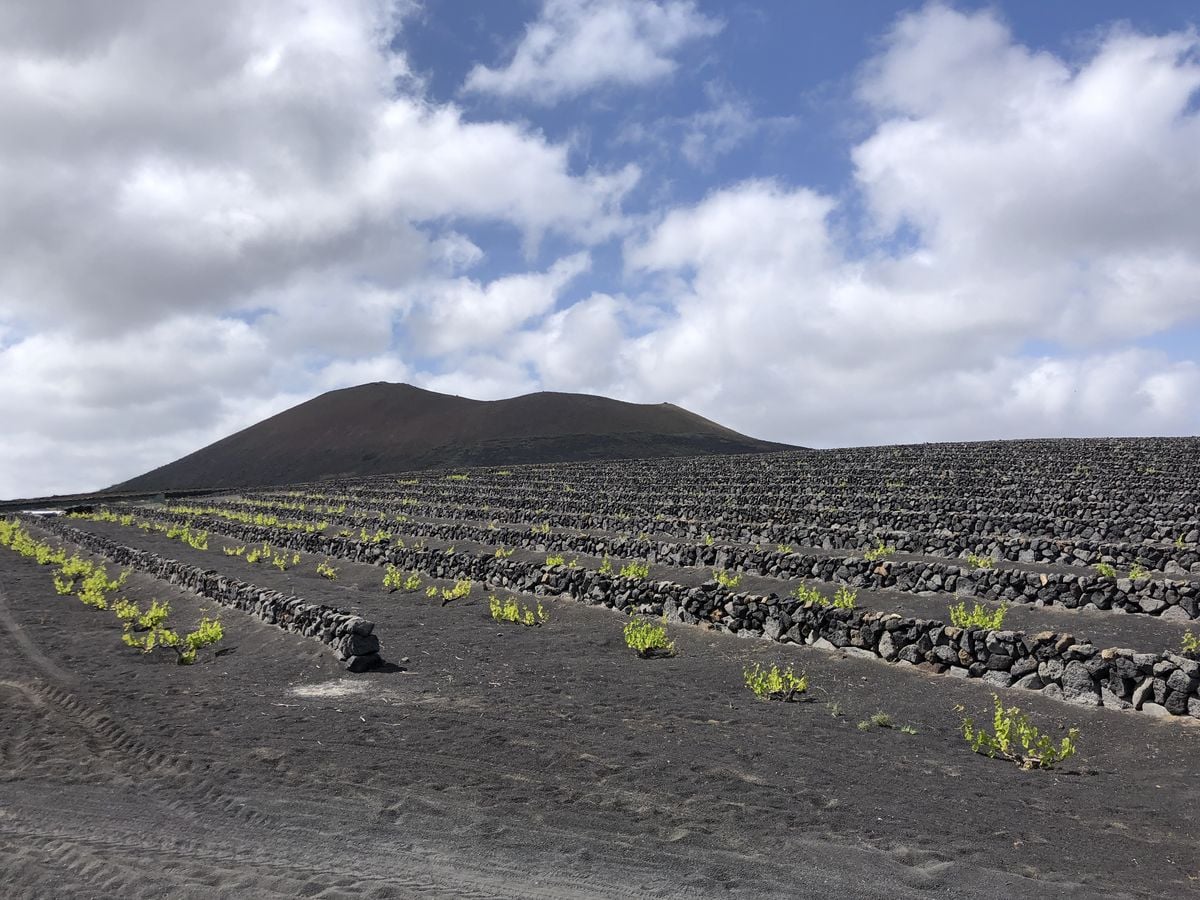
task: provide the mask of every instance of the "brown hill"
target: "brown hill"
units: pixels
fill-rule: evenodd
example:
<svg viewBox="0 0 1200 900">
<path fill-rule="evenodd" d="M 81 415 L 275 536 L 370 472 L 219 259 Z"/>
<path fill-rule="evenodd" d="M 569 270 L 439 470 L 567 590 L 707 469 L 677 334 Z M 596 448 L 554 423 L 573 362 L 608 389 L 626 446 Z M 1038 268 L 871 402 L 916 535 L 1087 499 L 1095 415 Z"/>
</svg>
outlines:
<svg viewBox="0 0 1200 900">
<path fill-rule="evenodd" d="M 408 385 L 381 382 L 328 392 L 177 460 L 111 488 L 120 491 L 148 491 L 285 484 L 354 475 L 381 474 L 427 468 L 756 452 L 791 449 L 787 446 L 749 438 L 672 404 L 634 404 L 591 395 L 543 392 L 500 401 L 482 401 L 431 392 Z"/>
</svg>

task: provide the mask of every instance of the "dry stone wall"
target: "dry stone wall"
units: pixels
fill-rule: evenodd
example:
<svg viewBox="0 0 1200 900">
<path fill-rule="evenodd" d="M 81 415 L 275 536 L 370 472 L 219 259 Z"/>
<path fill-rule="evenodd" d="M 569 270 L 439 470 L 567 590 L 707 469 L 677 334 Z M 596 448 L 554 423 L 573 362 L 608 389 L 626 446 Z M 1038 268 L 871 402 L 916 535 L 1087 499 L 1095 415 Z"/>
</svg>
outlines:
<svg viewBox="0 0 1200 900">
<path fill-rule="evenodd" d="M 1036 573 L 1004 568 L 976 569 L 951 563 L 889 559 L 870 561 L 860 556 L 844 556 L 735 547 L 557 533 L 533 535 L 528 529 L 492 528 L 456 523 L 422 523 L 409 521 L 403 525 L 407 533 L 454 541 L 473 541 L 599 556 L 609 554 L 682 567 L 715 567 L 769 577 L 818 580 L 870 589 L 944 593 L 997 601 L 1078 608 L 1117 609 L 1128 613 L 1158 615 L 1182 621 L 1200 618 L 1200 585 L 1191 581 L 1155 578 L 1109 578 L 1089 571 Z M 193 519 L 194 523 L 253 542 L 278 540 L 277 530 L 228 522 L 217 517 L 204 516 Z M 159 511 L 139 509 L 138 513 L 166 520 L 172 517 Z"/>
<path fill-rule="evenodd" d="M 268 538 L 276 546 L 381 566 L 389 564 L 444 579 L 468 579 L 522 592 L 568 598 L 630 612 L 661 615 L 686 624 L 700 624 L 739 635 L 833 649 L 964 678 L 980 678 L 992 685 L 1043 691 L 1048 696 L 1083 705 L 1135 709 L 1154 714 L 1200 716 L 1200 662 L 1175 653 L 1139 653 L 1131 649 L 1103 648 L 1051 631 L 1034 634 L 1005 630 L 961 629 L 942 622 L 858 609 L 836 609 L 778 596 L 732 592 L 711 581 L 695 589 L 667 581 L 649 582 L 563 566 L 547 567 L 486 554 L 411 548 L 327 535 L 272 531 L 254 526 L 220 522 L 220 532 L 254 543 Z"/>
<path fill-rule="evenodd" d="M 367 671 L 382 664 L 380 639 L 374 634 L 374 624 L 368 620 L 330 607 L 308 603 L 301 599 L 194 566 L 120 544 L 102 535 L 72 527 L 55 518 L 38 518 L 27 523 L 54 532 L 60 537 L 108 559 L 118 566 L 132 568 L 226 606 L 252 614 L 267 623 L 328 644 L 351 672 Z"/>
</svg>

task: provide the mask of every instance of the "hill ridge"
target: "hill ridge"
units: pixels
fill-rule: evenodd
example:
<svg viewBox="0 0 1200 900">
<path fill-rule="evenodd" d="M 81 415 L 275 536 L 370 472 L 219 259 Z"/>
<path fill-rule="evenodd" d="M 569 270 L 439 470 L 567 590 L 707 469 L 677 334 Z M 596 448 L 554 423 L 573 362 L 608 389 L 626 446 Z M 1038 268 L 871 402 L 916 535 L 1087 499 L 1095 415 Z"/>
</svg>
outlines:
<svg viewBox="0 0 1200 900">
<path fill-rule="evenodd" d="M 542 391 L 500 400 L 479 400 L 436 392 L 405 383 L 373 382 L 329 391 L 265 419 L 165 465 L 111 487 L 115 491 L 175 490 L 261 486 L 432 468 L 768 452 L 796 448 L 748 437 L 672 403 L 636 404 L 590 394 Z"/>
</svg>

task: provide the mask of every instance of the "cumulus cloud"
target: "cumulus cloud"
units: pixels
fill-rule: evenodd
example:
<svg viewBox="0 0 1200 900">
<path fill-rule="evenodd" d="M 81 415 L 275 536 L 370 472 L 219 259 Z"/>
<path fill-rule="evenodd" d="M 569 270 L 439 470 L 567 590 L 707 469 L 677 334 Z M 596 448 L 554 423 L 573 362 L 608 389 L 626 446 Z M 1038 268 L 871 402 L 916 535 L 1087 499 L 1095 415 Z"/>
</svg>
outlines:
<svg viewBox="0 0 1200 900">
<path fill-rule="evenodd" d="M 109 329 L 182 309 L 223 311 L 297 273 L 356 261 L 393 277 L 420 268 L 432 251 L 414 224 L 453 219 L 509 222 L 534 243 L 549 230 L 592 241 L 618 228 L 620 199 L 636 179 L 636 169 L 572 174 L 566 148 L 512 124 L 465 121 L 454 106 L 433 106 L 403 87 L 408 71 L 403 57 L 385 47 L 392 21 L 385 2 L 227 2 L 200 12 L 163 4 L 125 4 L 81 23 L 70 43 L 57 38 L 56 3 L 26 22 L 28 39 L 0 45 L 0 126 L 7 137 L 0 158 L 0 244 L 6 248 L 0 288 L 6 306 L 38 322 L 69 316 Z"/>
<path fill-rule="evenodd" d="M 1200 320 L 1200 173 L 1194 164 L 1200 124 L 1193 102 L 1200 84 L 1199 41 L 1193 32 L 1152 37 L 1116 30 L 1101 38 L 1090 57 L 1076 65 L 1020 46 L 993 13 L 964 14 L 936 5 L 898 20 L 881 54 L 865 71 L 860 93 L 876 121 L 871 133 L 852 150 L 856 181 L 869 213 L 862 232 L 871 249 L 852 253 L 830 222 L 839 202 L 805 189 L 756 180 L 718 190 L 701 203 L 671 211 L 625 254 L 630 267 L 658 277 L 654 297 L 670 297 L 666 319 L 631 342 L 624 355 L 622 384 L 649 399 L 661 387 L 706 414 L 752 433 L 817 445 L 1015 435 L 1150 432 L 1189 433 L 1200 429 L 1193 402 L 1198 367 L 1131 342 Z M 1030 356 L 1024 348 L 1035 342 L 1062 345 L 1063 357 Z"/>
<path fill-rule="evenodd" d="M 476 348 L 505 338 L 531 320 L 553 309 L 560 292 L 574 278 L 589 269 L 590 259 L 587 253 L 579 253 L 558 261 L 546 272 L 504 276 L 486 284 L 467 278 L 431 282 L 412 291 L 410 311 L 406 319 L 406 337 L 413 350 L 425 356 L 439 356 Z"/>
<path fill-rule="evenodd" d="M 484 254 L 468 233 L 479 224 L 514 230 L 531 253 L 546 234 L 587 246 L 626 229 L 620 202 L 639 177 L 636 167 L 580 169 L 562 146 L 522 124 L 467 120 L 458 107 L 430 102 L 393 45 L 407 5 L 383 0 L 225 0 L 201 7 L 126 0 L 83 10 L 63 0 L 0 9 L 0 249 L 0 363 L 7 385 L 0 412 L 19 424 L 24 450 L 7 440 L 0 454 L 0 495 L 96 486 L 97 480 L 124 478 L 193 448 L 246 417 L 230 411 L 266 408 L 230 399 L 246 393 L 272 406 L 367 372 L 412 373 L 393 343 L 414 303 L 411 289 L 470 269 Z M 147 438 L 138 451 L 107 467 L 66 465 L 67 446 L 85 434 L 94 443 L 106 415 L 119 431 Z M 529 299 L 505 281 L 490 294 L 492 319 L 515 326 L 529 314 L 505 309 Z"/>
<path fill-rule="evenodd" d="M 686 43 L 718 33 L 722 24 L 700 13 L 693 0 L 546 0 L 539 18 L 529 26 L 507 65 L 499 69 L 478 65 L 468 73 L 464 90 L 526 99 L 549 105 L 602 86 L 635 86 L 649 83 L 671 75 L 677 66 L 672 54 Z"/>
<path fill-rule="evenodd" d="M 1200 323 L 1200 111 L 1200 40 L 1194 32 L 1148 35 L 1121 28 L 1100 34 L 1072 60 L 1021 45 L 994 12 L 961 13 L 938 4 L 899 18 L 858 80 L 867 133 L 850 150 L 853 182 L 835 196 L 772 177 L 715 185 L 703 200 L 630 218 L 621 205 L 640 177 L 636 167 L 587 168 L 528 124 L 470 120 L 456 105 L 432 103 L 393 47 L 404 9 L 380 0 L 224 0 L 216 10 L 130 0 L 80 10 L 63 0 L 0 8 L 0 372 L 6 440 L 0 443 L 0 496 L 92 488 L 131 477 L 325 390 L 379 379 L 489 399 L 538 389 L 591 391 L 647 402 L 673 401 L 750 434 L 818 446 L 1031 435 L 1200 432 L 1200 365 L 1159 337 Z M 598 86 L 642 83 L 671 74 L 680 48 L 718 28 L 691 3 L 549 2 L 503 70 L 475 69 L 471 89 L 552 102 Z M 714 93 L 708 109 L 674 121 L 673 143 L 702 163 L 758 129 Z M 528 261 L 505 264 L 491 242 L 498 229 L 522 244 Z M 621 242 L 624 271 L 613 269 L 607 241 Z"/>
<path fill-rule="evenodd" d="M 1143 336 L 1196 316 L 1196 287 L 1200 280 L 1200 220 L 1193 214 L 1200 197 L 1200 171 L 1194 162 L 1200 142 L 1200 117 L 1190 104 L 1200 86 L 1199 40 L 1194 32 L 1149 37 L 1116 29 L 1101 40 L 1092 57 L 1077 66 L 1021 47 L 991 14 L 968 16 L 937 6 L 901 20 L 863 85 L 862 95 L 882 119 L 873 135 L 853 150 L 857 178 L 881 230 L 908 224 L 920 231 L 927 252 L 939 267 L 991 281 L 1012 281 L 1014 272 L 1032 273 L 1034 282 L 1009 299 L 1059 335 L 1075 340 Z"/>
</svg>

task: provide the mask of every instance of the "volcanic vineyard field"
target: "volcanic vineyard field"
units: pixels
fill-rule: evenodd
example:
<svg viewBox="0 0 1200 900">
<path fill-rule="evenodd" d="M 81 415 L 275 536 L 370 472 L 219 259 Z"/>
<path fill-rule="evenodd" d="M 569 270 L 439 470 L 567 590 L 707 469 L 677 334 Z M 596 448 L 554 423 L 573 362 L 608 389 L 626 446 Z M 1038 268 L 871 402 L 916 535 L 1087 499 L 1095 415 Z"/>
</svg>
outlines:
<svg viewBox="0 0 1200 900">
<path fill-rule="evenodd" d="M 200 834 L 195 823 L 234 815 L 243 840 L 259 815 L 272 833 L 251 847 L 290 862 L 266 873 L 247 864 L 226 884 L 193 860 L 220 893 L 409 896 L 422 890 L 494 896 L 1045 896 L 1159 896 L 1193 891 L 1200 868 L 1194 844 L 1200 676 L 1199 442 L 1190 439 L 1010 442 L 441 471 L 290 486 L 162 504 L 139 502 L 80 508 L 64 519 L 21 517 L 30 536 L 131 574 L 126 591 L 142 605 L 167 596 L 184 624 L 218 614 L 226 636 L 186 668 L 122 647 L 119 622 L 55 594 L 47 568 L 4 551 L 5 639 L 12 647 L 3 681 L 30 709 L 5 748 L 0 824 L 42 849 L 7 858 L 34 896 L 55 872 L 54 847 L 70 847 L 76 893 L 131 883 L 97 863 L 98 850 L 34 820 L 39 788 L 58 777 L 15 761 L 57 737 L 37 734 L 51 696 L 104 710 L 147 747 L 182 744 L 189 765 L 217 771 L 196 821 L 181 822 L 171 781 L 151 772 L 166 805 L 134 817 L 175 836 L 176 847 L 124 833 L 121 864 L 197 848 L 196 860 L 224 858 L 225 844 Z M 974 752 L 961 733 L 964 716 L 990 726 L 994 693 L 1004 706 L 1019 705 L 1047 739 L 1018 766 Z M 746 685 L 776 668 L 796 673 L 794 703 L 758 703 Z M 662 625 L 676 652 L 633 653 L 622 634 Z M 112 802 L 104 772 L 82 776 L 84 805 Z M 324 843 L 312 807 L 334 820 L 353 858 Z M 178 861 L 145 894 L 186 884 Z M 171 704 L 179 690 L 198 702 Z"/>
</svg>

